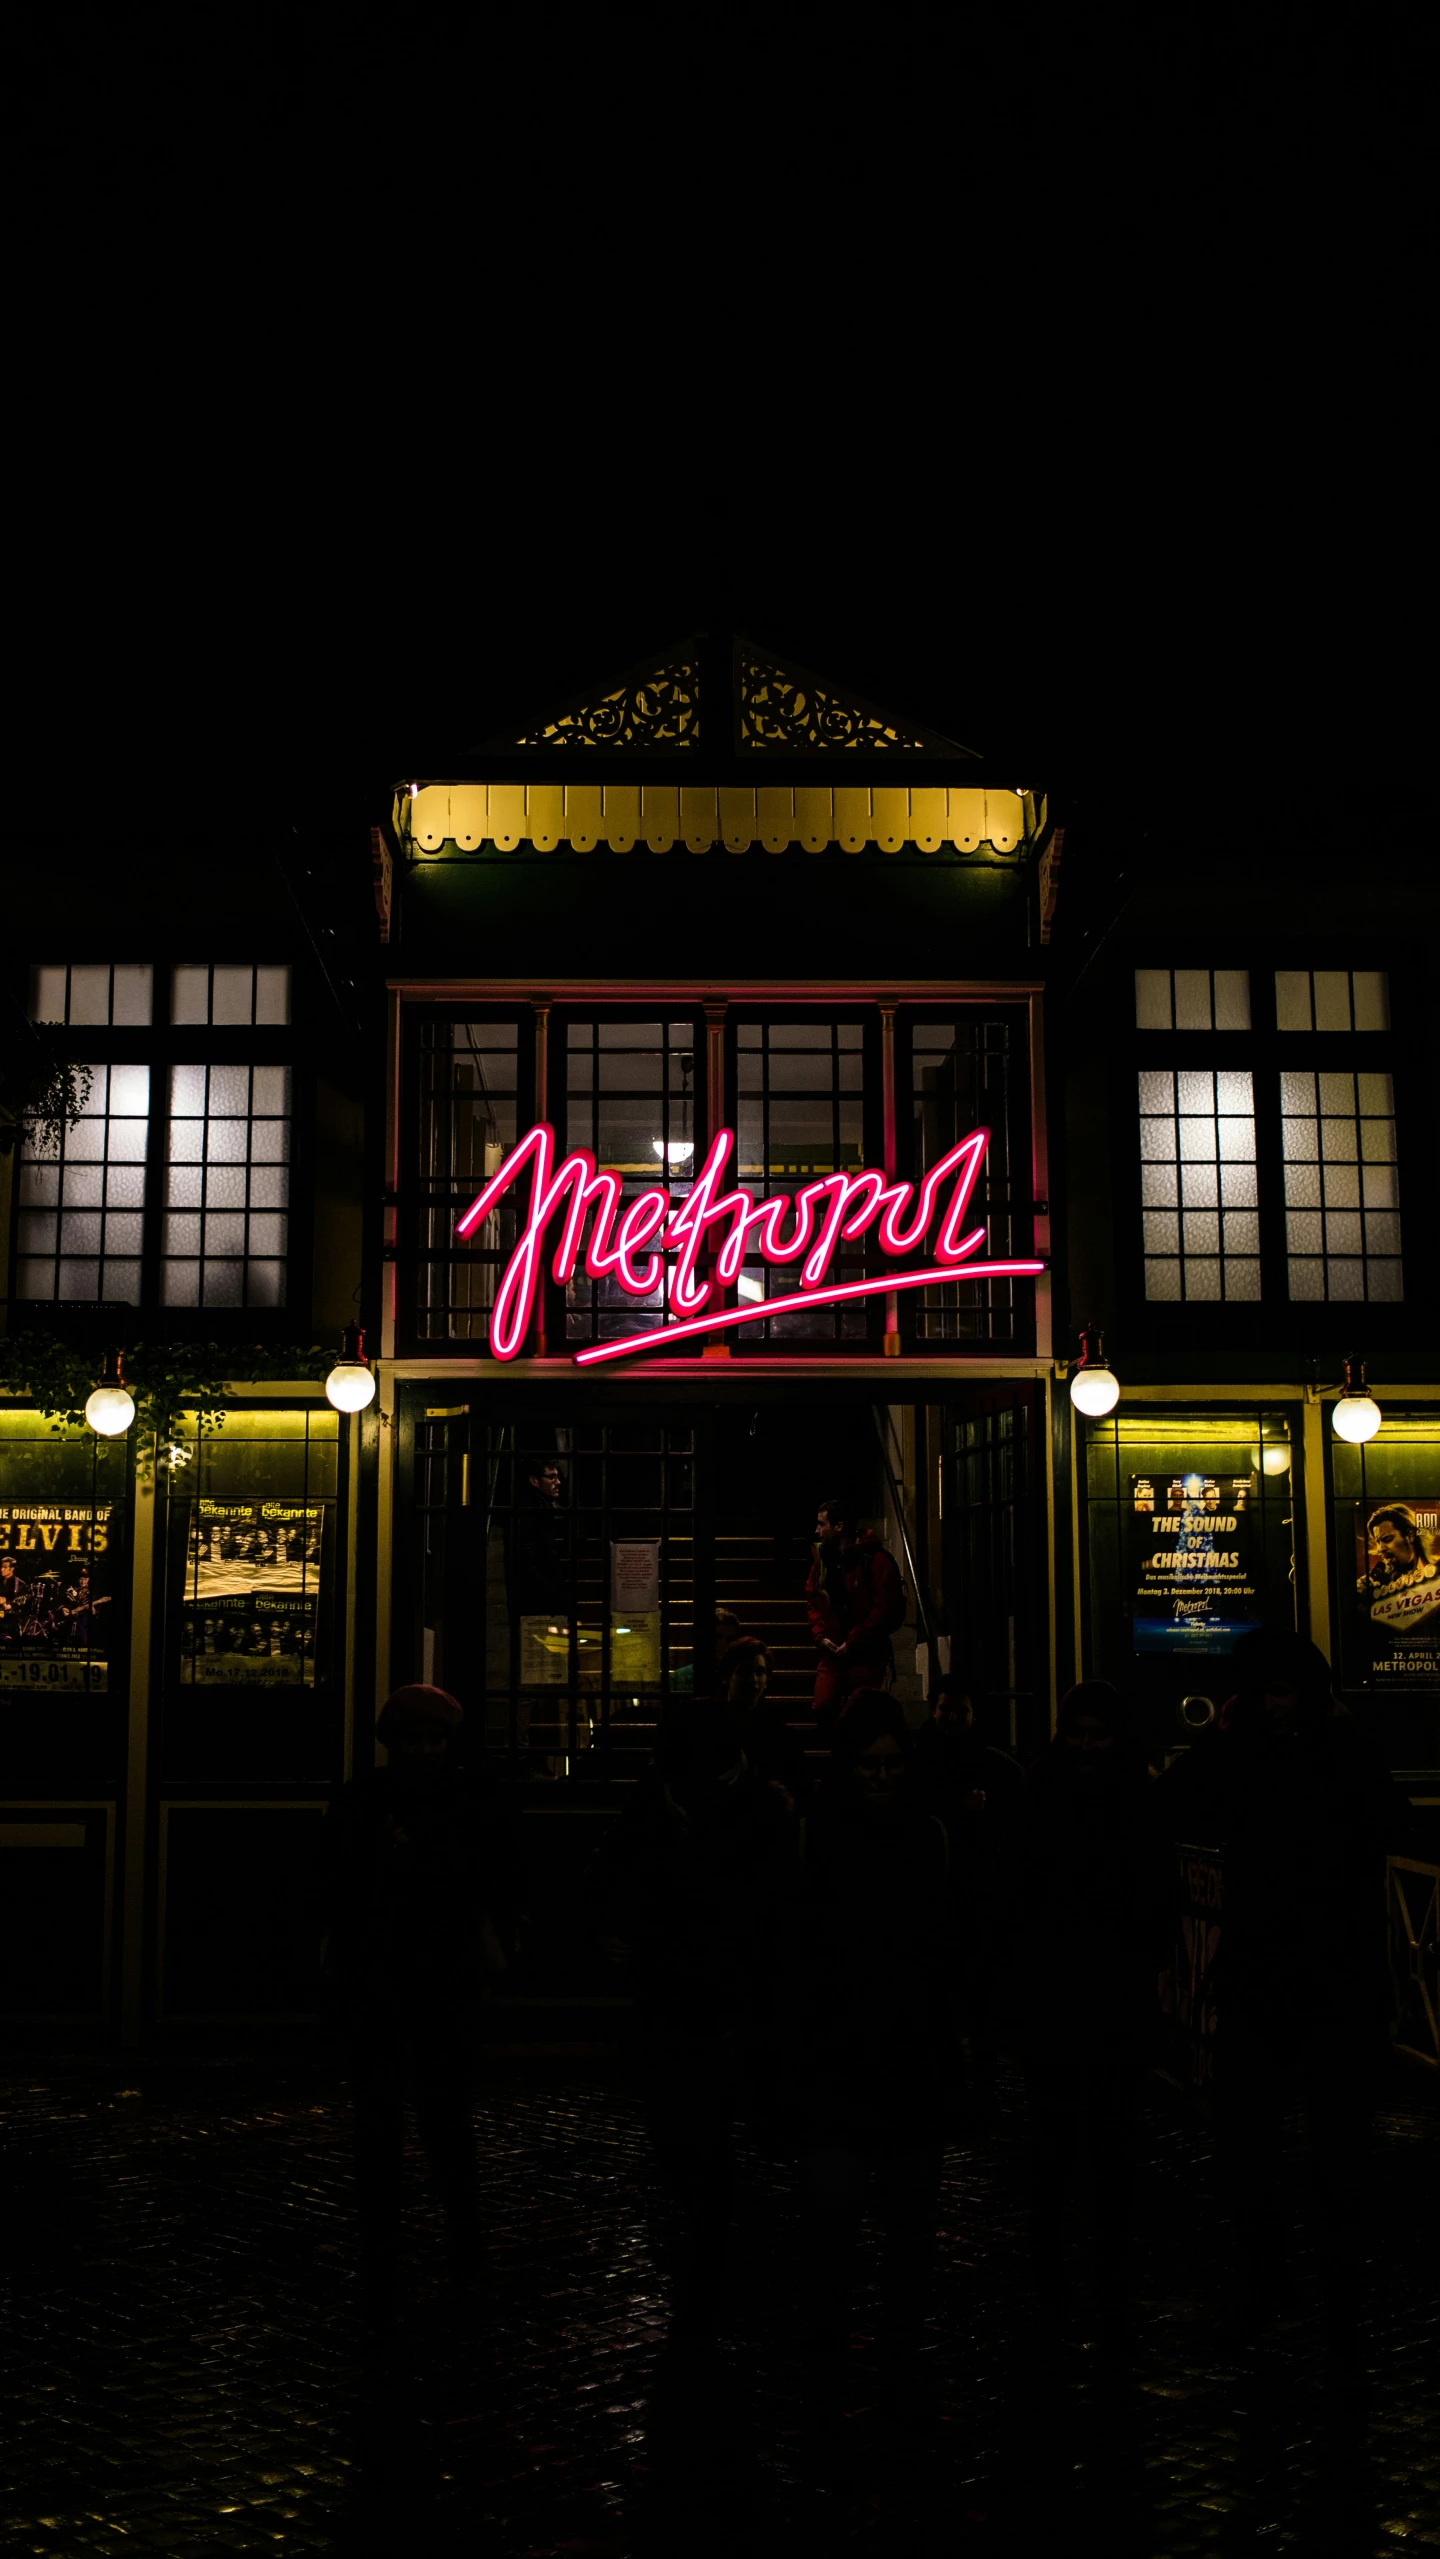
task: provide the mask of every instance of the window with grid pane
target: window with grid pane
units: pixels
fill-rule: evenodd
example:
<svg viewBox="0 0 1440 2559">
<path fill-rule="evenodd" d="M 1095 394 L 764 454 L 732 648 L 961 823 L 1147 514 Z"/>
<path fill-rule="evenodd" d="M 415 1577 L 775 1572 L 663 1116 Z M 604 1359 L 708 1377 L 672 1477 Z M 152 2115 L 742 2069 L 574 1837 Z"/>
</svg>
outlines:
<svg viewBox="0 0 1440 2559">
<path fill-rule="evenodd" d="M 1289 1033 L 1348 1033 L 1384 1032 L 1390 1028 L 1387 972 L 1379 971 L 1296 971 L 1276 971 L 1275 981 L 1277 1030 Z"/>
<path fill-rule="evenodd" d="M 804 1182 L 837 1170 L 855 1171 L 863 1165 L 863 1025 L 812 1015 L 798 1022 L 739 1022 L 736 1034 L 738 1185 L 756 1196 L 789 1195 Z M 871 1320 L 866 1300 L 811 1306 L 745 1328 L 751 1338 L 864 1339 Z M 800 1292 L 799 1265 L 773 1266 L 757 1258 L 743 1266 L 737 1287 L 741 1301 L 786 1300 Z M 835 1253 L 829 1274 L 832 1285 L 864 1278 L 865 1246 L 859 1239 Z"/>
<path fill-rule="evenodd" d="M 28 1130 L 19 1172 L 17 1287 L 21 1299 L 138 1304 L 141 1295 L 142 1239 L 149 1123 L 150 1069 L 144 1064 L 97 1064 L 88 1068 L 89 1088 L 76 1124 L 62 1131 L 57 1149 L 49 1152 L 43 1131 Z"/>
<path fill-rule="evenodd" d="M 290 967 L 223 964 L 182 964 L 173 971 L 171 1018 L 176 1025 L 206 1025 L 217 1027 L 285 1026 L 290 1020 Z"/>
<path fill-rule="evenodd" d="M 433 1017 L 420 1021 L 419 1076 L 421 1190 L 417 1328 L 422 1339 L 486 1340 L 499 1279 L 516 1241 L 517 1193 L 512 1189 L 461 1250 L 455 1246 L 454 1221 L 498 1167 L 518 1135 L 519 1023 L 514 1018 L 480 1020 Z"/>
<path fill-rule="evenodd" d="M 644 1188 L 667 1187 L 677 1208 L 690 1191 L 695 1147 L 695 1029 L 693 1020 L 618 1021 L 590 1018 L 569 1020 L 565 1030 L 565 1140 L 567 1151 L 586 1147 L 599 1166 L 620 1175 L 623 1205 Z M 581 1342 L 651 1329 L 668 1319 L 663 1286 L 642 1301 L 626 1294 L 611 1275 L 591 1281 L 582 1264 L 566 1289 L 566 1340 Z"/>
<path fill-rule="evenodd" d="M 161 1299 L 170 1306 L 275 1307 L 285 1303 L 290 1133 L 290 1070 L 286 1066 L 177 1064 L 171 1069 Z"/>
<path fill-rule="evenodd" d="M 982 1182 L 974 1197 L 975 1218 L 987 1228 L 986 1257 L 1006 1258 L 1013 1250 L 1009 1105 L 1009 1025 L 1004 1021 L 971 1014 L 951 1021 L 916 1020 L 909 1026 L 916 1179 L 976 1127 L 984 1126 L 991 1132 Z M 1015 1334 L 1015 1287 L 1012 1281 L 946 1283 L 920 1292 L 914 1331 L 923 1340 L 1008 1340 Z"/>
<path fill-rule="evenodd" d="M 1219 1033 L 1250 1030 L 1249 972 L 1242 969 L 1216 970 L 1193 968 L 1189 969 L 1140 969 L 1135 972 L 1136 1026 L 1142 1031 Z"/>
<path fill-rule="evenodd" d="M 1138 1074 L 1146 1299 L 1154 1301 L 1254 1300 L 1261 1294 L 1258 1188 L 1252 1079 L 1248 1070 L 1142 1069 Z"/>
<path fill-rule="evenodd" d="M 1280 1078 L 1285 1175 L 1289 1293 L 1292 1300 L 1398 1302 L 1403 1296 L 1399 1202 L 1392 1078 L 1384 1072 L 1283 1071 Z"/>
<path fill-rule="evenodd" d="M 150 965 L 111 964 L 83 965 L 58 964 L 31 968 L 28 1011 L 32 1021 L 82 1026 L 147 1027 L 152 1020 L 152 970 Z"/>
</svg>

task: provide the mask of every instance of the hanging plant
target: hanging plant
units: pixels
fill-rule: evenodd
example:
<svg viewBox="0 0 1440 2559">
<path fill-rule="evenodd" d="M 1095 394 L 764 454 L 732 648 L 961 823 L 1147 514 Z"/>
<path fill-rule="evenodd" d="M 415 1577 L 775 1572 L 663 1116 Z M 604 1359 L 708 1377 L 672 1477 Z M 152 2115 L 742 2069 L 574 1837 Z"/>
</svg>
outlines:
<svg viewBox="0 0 1440 2559">
<path fill-rule="evenodd" d="M 229 1404 L 226 1383 L 286 1382 L 324 1377 L 334 1356 L 317 1345 L 233 1346 L 138 1342 L 124 1354 L 125 1380 L 136 1401 L 137 1465 L 144 1476 L 157 1461 L 171 1472 L 190 1463 L 194 1447 L 182 1437 L 183 1416 L 194 1415 L 199 1436 L 223 1428 Z M 84 1425 L 86 1400 L 95 1383 L 99 1363 L 95 1352 L 36 1329 L 0 1339 L 0 1390 L 34 1399 L 57 1434 Z"/>
</svg>

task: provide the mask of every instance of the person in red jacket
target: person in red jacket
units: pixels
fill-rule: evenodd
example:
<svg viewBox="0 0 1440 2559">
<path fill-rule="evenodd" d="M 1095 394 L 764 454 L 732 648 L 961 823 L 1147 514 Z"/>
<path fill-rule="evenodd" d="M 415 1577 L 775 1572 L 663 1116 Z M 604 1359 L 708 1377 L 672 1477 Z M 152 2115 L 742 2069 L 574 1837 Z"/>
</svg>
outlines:
<svg viewBox="0 0 1440 2559">
<path fill-rule="evenodd" d="M 820 1504 L 816 1523 L 814 1555 L 805 1593 L 810 1626 L 818 1651 L 812 1710 L 824 1728 L 833 1725 L 844 1712 L 847 1700 L 856 1689 L 881 1689 L 894 1664 L 890 1635 L 905 1620 L 904 1588 L 895 1562 L 874 1532 L 856 1529 L 846 1504 L 830 1498 Z"/>
</svg>

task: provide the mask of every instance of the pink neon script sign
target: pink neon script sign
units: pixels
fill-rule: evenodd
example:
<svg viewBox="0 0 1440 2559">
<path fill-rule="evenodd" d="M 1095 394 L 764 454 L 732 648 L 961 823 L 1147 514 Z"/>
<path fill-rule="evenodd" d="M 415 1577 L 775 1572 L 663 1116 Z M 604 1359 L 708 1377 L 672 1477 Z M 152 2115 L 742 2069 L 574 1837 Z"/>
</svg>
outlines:
<svg viewBox="0 0 1440 2559">
<path fill-rule="evenodd" d="M 551 1269 L 556 1283 L 567 1285 L 581 1262 L 590 1279 L 611 1278 L 629 1295 L 646 1299 L 660 1287 L 670 1258 L 666 1295 L 674 1320 L 654 1331 L 576 1353 L 578 1365 L 793 1310 L 799 1302 L 828 1302 L 958 1278 L 1038 1276 L 1045 1267 L 1039 1260 L 980 1261 L 986 1229 L 964 1225 L 989 1142 L 989 1130 L 977 1128 L 941 1157 L 916 1188 L 870 1169 L 831 1173 L 790 1193 L 758 1199 L 744 1189 L 722 1187 L 735 1142 L 732 1130 L 719 1130 L 688 1194 L 677 1206 L 662 1185 L 643 1188 L 621 1207 L 622 1183 L 581 1148 L 556 1165 L 554 1129 L 540 1122 L 516 1145 L 455 1225 L 460 1238 L 473 1233 L 528 1171 L 528 1214 L 500 1283 L 491 1316 L 491 1352 L 502 1361 L 517 1356 L 532 1320 L 549 1231 L 560 1223 Z M 873 1229 L 882 1254 L 897 1260 L 925 1246 L 948 1184 L 933 1266 L 834 1285 L 827 1282 L 836 1250 Z M 791 1298 L 704 1312 L 717 1291 L 733 1285 L 748 1255 L 775 1266 L 799 1264 L 799 1291 Z M 702 1253 L 712 1262 L 708 1275 L 699 1269 Z"/>
</svg>

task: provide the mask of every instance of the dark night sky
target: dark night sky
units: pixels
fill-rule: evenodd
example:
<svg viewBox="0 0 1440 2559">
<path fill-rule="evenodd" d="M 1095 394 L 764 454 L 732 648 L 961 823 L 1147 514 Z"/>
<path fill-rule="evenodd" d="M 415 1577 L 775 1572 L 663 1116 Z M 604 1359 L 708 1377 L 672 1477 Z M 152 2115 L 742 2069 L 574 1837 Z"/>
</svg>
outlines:
<svg viewBox="0 0 1440 2559">
<path fill-rule="evenodd" d="M 491 732 L 719 615 L 1047 782 L 1073 810 L 1112 808 L 1119 782 L 1202 834 L 1248 804 L 1298 832 L 1350 833 L 1379 794 L 1422 807 L 1434 556 L 1423 286 L 1434 235 L 1412 119 L 1434 66 L 1426 17 L 1401 12 L 1367 42 L 1295 7 L 1219 14 L 1166 47 L 1140 12 L 1061 60 L 1049 13 L 916 17 L 894 57 L 829 67 L 798 51 L 747 51 L 760 19 L 736 13 L 734 60 L 674 61 L 649 104 L 591 27 L 563 66 L 498 56 L 430 21 L 401 48 L 331 11 L 21 11 L 8 39 L 22 108 L 18 235 L 24 304 L 9 408 L 24 460 L 12 486 L 20 636 L 16 742 L 30 814 L 64 827 L 99 787 L 147 817 L 160 778 L 242 815 L 279 782 L 292 805 L 365 819 L 400 770 L 454 767 Z"/>
</svg>

